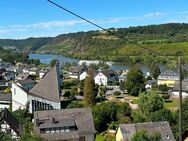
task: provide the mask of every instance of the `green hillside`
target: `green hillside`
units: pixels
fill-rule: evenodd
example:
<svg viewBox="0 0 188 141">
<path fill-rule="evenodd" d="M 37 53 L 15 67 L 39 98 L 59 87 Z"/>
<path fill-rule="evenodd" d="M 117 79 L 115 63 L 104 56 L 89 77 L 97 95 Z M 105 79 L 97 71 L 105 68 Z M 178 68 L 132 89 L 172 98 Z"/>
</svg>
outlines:
<svg viewBox="0 0 188 141">
<path fill-rule="evenodd" d="M 0 47 L 15 46 L 18 50 L 25 51 L 33 51 L 45 53 L 53 53 L 62 54 L 66 56 L 69 56 L 84 59 L 93 59 L 112 60 L 121 61 L 131 56 L 146 56 L 151 54 L 136 46 L 131 44 L 125 40 L 117 38 L 117 37 L 104 31 L 90 31 L 88 32 L 84 32 L 72 33 L 60 35 L 56 37 L 40 38 L 30 38 L 22 40 L 0 39 Z M 188 56 L 188 24 L 169 23 L 171 24 L 154 25 L 123 28 L 114 29 L 114 28 L 108 29 L 113 33 L 117 34 L 146 47 L 160 53 L 164 55 L 173 56 L 177 56 L 181 55 Z"/>
</svg>

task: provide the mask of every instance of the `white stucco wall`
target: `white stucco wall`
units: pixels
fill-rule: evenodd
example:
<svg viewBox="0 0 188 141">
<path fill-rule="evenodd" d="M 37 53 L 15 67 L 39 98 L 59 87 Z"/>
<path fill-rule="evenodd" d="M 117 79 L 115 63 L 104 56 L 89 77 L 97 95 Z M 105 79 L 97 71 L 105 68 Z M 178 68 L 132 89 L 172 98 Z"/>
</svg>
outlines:
<svg viewBox="0 0 188 141">
<path fill-rule="evenodd" d="M 44 72 L 39 72 L 39 77 L 41 80 L 46 73 Z"/>
<path fill-rule="evenodd" d="M 0 101 L 0 109 L 8 108 L 7 109 L 10 107 L 10 102 L 8 101 Z"/>
<path fill-rule="evenodd" d="M 79 79 L 80 81 L 85 79 L 87 75 L 88 74 L 84 71 L 81 75 L 80 73 Z"/>
<path fill-rule="evenodd" d="M 174 97 L 179 97 L 179 91 L 174 91 L 170 94 Z M 184 92 L 182 92 L 182 97 L 187 97 L 188 95 L 188 93 Z"/>
<path fill-rule="evenodd" d="M 28 96 L 26 92 L 16 84 L 15 84 L 13 81 L 11 90 L 12 92 L 12 111 L 18 110 L 19 108 L 24 109 L 26 104 L 27 104 L 27 98 Z"/>
<path fill-rule="evenodd" d="M 102 85 L 107 85 L 107 77 L 100 72 L 100 73 L 97 74 L 94 79 L 95 83 L 95 84 Z"/>
</svg>

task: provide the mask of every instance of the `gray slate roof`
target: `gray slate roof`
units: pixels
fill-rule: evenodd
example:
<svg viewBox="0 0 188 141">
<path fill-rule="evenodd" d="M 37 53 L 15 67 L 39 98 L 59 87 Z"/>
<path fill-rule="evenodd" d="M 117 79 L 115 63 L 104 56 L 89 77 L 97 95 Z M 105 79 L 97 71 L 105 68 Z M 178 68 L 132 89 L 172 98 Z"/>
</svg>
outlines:
<svg viewBox="0 0 188 141">
<path fill-rule="evenodd" d="M 35 81 L 30 79 L 27 79 L 23 80 L 19 80 L 15 83 L 18 83 L 22 85 L 24 84 L 28 84 L 35 83 Z"/>
<path fill-rule="evenodd" d="M 114 70 L 110 69 L 108 70 L 103 70 L 98 72 L 95 76 L 95 77 L 100 73 L 101 73 L 107 77 L 107 78 L 114 77 L 114 76 L 117 77 L 118 76 L 116 72 Z"/>
<path fill-rule="evenodd" d="M 11 103 L 12 99 L 12 95 L 10 94 L 0 93 L 0 101 L 10 101 Z"/>
<path fill-rule="evenodd" d="M 57 63 L 43 78 L 43 79 L 34 86 L 34 87 L 28 92 L 32 95 L 48 99 L 49 100 L 56 102 L 60 102 L 60 92 L 59 71 L 59 64 Z"/>
<path fill-rule="evenodd" d="M 175 71 L 174 71 L 167 70 L 163 72 L 159 75 L 158 80 L 167 80 L 165 79 L 170 80 L 178 80 L 179 78 L 179 73 Z"/>
<path fill-rule="evenodd" d="M 188 80 L 183 80 L 182 83 L 182 91 L 184 92 L 188 92 Z M 176 81 L 173 87 L 173 91 L 179 91 L 179 81 Z"/>
<path fill-rule="evenodd" d="M 151 122 L 143 123 L 127 124 L 120 124 L 119 127 L 123 135 L 124 141 L 129 140 L 131 140 L 134 134 L 140 130 L 145 130 L 150 134 L 157 132 L 161 134 L 161 138 L 162 140 L 160 141 L 175 141 L 174 137 L 169 124 L 167 121 L 163 121 L 165 122 Z"/>
<path fill-rule="evenodd" d="M 38 111 L 34 112 L 34 120 L 35 120 L 34 124 L 35 132 L 38 132 L 36 133 L 40 134 L 39 132 L 41 128 L 61 127 L 70 126 L 75 126 L 77 127 L 76 130 L 75 130 L 68 132 L 55 133 L 41 134 L 41 136 L 49 140 L 56 140 L 54 139 L 61 140 L 59 139 L 64 140 L 69 139 L 78 138 L 80 134 L 95 133 L 95 127 L 94 129 L 93 119 L 91 111 L 91 108 L 73 108 L 71 109 L 52 110 L 42 111 Z M 36 124 L 37 119 L 39 121 L 39 125 L 37 128 L 37 122 Z M 54 120 L 56 122 L 51 122 Z"/>
</svg>

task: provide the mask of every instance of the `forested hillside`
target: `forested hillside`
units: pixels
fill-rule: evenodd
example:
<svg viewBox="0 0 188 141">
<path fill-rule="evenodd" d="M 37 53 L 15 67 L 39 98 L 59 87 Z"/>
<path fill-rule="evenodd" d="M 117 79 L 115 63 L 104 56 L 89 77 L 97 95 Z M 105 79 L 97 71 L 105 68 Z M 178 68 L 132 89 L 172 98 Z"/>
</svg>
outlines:
<svg viewBox="0 0 188 141">
<path fill-rule="evenodd" d="M 0 47 L 4 47 L 4 48 L 8 47 L 13 46 L 19 50 L 24 51 L 34 51 L 46 53 L 54 53 L 61 54 L 78 58 L 87 59 L 92 59 L 113 60 L 118 61 L 125 60 L 127 57 L 134 56 L 151 55 L 148 52 L 136 46 L 131 44 L 125 40 L 120 39 L 104 31 L 90 31 L 88 32 L 84 32 L 72 33 L 60 35 L 56 37 L 40 38 L 30 38 L 22 40 L 15 40 L 5 39 L 7 40 L 1 39 L 0 42 Z M 108 29 L 111 31 L 130 40 L 161 53 L 162 54 L 170 56 L 176 56 L 181 55 L 188 56 L 188 24 L 169 23 L 171 24 L 154 25 L 123 28 L 114 29 L 114 28 Z"/>
</svg>

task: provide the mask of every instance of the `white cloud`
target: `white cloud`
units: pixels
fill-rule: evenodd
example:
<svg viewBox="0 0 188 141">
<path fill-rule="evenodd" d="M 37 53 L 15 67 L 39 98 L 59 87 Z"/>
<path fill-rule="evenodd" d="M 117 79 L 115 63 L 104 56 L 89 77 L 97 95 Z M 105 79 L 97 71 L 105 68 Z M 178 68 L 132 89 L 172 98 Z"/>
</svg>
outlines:
<svg viewBox="0 0 188 141">
<path fill-rule="evenodd" d="M 149 13 L 144 15 L 143 17 L 156 17 L 161 16 L 166 14 L 164 13 L 159 12 L 155 12 L 153 13 Z"/>
<path fill-rule="evenodd" d="M 25 29 L 9 29 L 3 28 L 5 29 L 1 28 L 0 29 L 0 34 L 5 33 L 19 32 L 22 32 L 27 30 Z"/>
</svg>

